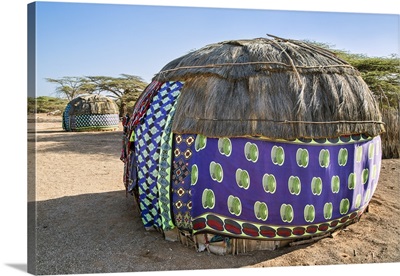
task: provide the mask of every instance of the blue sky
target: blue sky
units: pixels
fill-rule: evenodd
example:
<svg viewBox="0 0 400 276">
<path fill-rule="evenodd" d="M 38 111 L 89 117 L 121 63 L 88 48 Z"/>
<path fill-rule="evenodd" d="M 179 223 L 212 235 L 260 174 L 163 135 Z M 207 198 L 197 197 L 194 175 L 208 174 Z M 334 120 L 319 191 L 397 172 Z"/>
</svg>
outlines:
<svg viewBox="0 0 400 276">
<path fill-rule="evenodd" d="M 54 96 L 55 84 L 49 83 L 44 78 L 61 78 L 67 76 L 75 76 L 100 75 L 117 77 L 121 74 L 130 74 L 140 76 L 147 82 L 168 62 L 194 49 L 198 49 L 208 44 L 231 39 L 248 39 L 258 37 L 265 37 L 270 34 L 286 38 L 322 42 L 353 53 L 365 54 L 369 56 L 387 56 L 391 54 L 399 54 L 399 15 L 349 12 L 315 11 L 300 11 L 269 9 L 265 7 L 237 8 L 230 6 L 220 8 L 144 5 L 124 3 L 114 4 L 100 3 L 36 2 L 36 64 L 37 96 L 48 95 Z"/>
</svg>

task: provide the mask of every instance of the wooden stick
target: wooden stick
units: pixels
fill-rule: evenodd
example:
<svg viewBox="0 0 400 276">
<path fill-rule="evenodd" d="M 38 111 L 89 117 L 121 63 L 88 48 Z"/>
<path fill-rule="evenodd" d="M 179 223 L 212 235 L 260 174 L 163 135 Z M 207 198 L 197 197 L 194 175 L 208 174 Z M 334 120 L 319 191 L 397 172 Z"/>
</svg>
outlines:
<svg viewBox="0 0 400 276">
<path fill-rule="evenodd" d="M 298 241 L 297 242 L 293 242 L 289 243 L 289 246 L 296 246 L 298 245 L 311 243 L 327 237 L 332 237 L 332 234 L 330 233 L 328 233 L 322 236 L 314 237 L 310 239 Z"/>
</svg>

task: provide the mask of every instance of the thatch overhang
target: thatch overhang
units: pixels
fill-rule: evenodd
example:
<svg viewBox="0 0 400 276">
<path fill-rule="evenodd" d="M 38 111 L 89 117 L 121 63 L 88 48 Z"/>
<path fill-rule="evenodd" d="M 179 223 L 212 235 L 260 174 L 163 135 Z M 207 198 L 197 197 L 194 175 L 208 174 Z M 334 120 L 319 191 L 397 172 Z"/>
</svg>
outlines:
<svg viewBox="0 0 400 276">
<path fill-rule="evenodd" d="M 95 114 L 118 114 L 119 112 L 117 104 L 111 99 L 105 96 L 100 95 L 96 95 L 90 94 L 92 95 L 85 95 L 79 96 L 69 102 L 71 107 L 69 111 L 70 116 L 71 115 Z"/>
<path fill-rule="evenodd" d="M 273 39 L 261 38 L 250 40 L 226 41 L 209 45 L 169 62 L 153 79 L 159 81 L 183 81 L 184 85 L 176 109 L 172 128 L 174 133 L 198 133 L 211 137 L 229 137 L 260 136 L 273 139 L 328 138 L 354 134 L 379 135 L 384 129 L 379 108 L 370 90 L 356 69 L 336 56 L 331 52 L 307 43 L 274 37 Z"/>
</svg>

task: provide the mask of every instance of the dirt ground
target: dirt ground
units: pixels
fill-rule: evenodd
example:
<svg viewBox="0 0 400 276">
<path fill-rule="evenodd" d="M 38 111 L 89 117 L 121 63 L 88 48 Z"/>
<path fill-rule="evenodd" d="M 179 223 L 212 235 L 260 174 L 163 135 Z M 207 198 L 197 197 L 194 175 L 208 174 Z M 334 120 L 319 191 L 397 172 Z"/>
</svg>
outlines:
<svg viewBox="0 0 400 276">
<path fill-rule="evenodd" d="M 239 255 L 229 255 L 221 256 L 195 250 L 177 242 L 166 241 L 159 232 L 145 231 L 141 222 L 139 214 L 131 196 L 126 197 L 122 179 L 123 163 L 119 160 L 121 147 L 122 131 L 106 132 L 64 132 L 61 126 L 61 117 L 36 114 L 38 121 L 36 125 L 36 205 L 37 211 L 36 232 L 29 235 L 36 235 L 36 275 L 130 272 L 164 271 L 232 269 L 239 268 L 286 267 L 386 263 L 396 263 L 400 261 L 400 209 L 399 205 L 400 193 L 400 159 L 383 160 L 380 178 L 377 189 L 371 201 L 368 213 L 363 214 L 359 222 L 348 226 L 332 237 L 319 240 L 315 243 L 282 248 L 271 251 L 255 251 Z M 28 167 L 33 168 L 34 156 L 32 150 L 28 156 Z M 29 136 L 29 143 L 33 143 L 33 137 Z"/>
</svg>

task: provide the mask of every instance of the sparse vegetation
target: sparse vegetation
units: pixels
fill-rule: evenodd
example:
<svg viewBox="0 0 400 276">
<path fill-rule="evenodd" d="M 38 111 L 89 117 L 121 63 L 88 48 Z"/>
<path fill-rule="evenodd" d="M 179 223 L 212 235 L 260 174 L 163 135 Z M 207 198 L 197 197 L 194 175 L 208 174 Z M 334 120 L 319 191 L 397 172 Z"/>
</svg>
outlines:
<svg viewBox="0 0 400 276">
<path fill-rule="evenodd" d="M 45 113 L 52 112 L 56 110 L 58 110 L 63 111 L 68 102 L 68 100 L 55 97 L 45 96 L 41 96 L 36 98 L 28 97 L 28 104 L 27 109 L 28 107 L 28 113 Z"/>
</svg>

